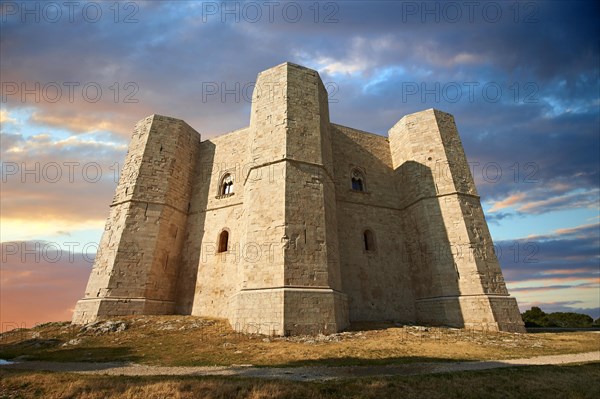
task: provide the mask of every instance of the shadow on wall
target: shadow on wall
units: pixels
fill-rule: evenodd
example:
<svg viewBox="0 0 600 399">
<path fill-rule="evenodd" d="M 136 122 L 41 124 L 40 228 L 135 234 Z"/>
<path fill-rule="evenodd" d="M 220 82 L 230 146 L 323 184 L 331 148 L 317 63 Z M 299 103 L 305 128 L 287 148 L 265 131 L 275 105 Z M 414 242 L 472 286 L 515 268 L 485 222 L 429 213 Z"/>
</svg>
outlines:
<svg viewBox="0 0 600 399">
<path fill-rule="evenodd" d="M 376 138 L 364 133 L 354 133 L 343 127 L 333 125 L 335 170 L 338 210 L 340 250 L 340 264 L 342 275 L 342 289 L 348 296 L 351 322 L 393 320 L 400 322 L 464 327 L 465 323 L 459 301 L 459 276 L 441 207 L 446 197 L 439 197 L 431 167 L 409 160 L 394 170 L 388 142 L 383 138 Z M 350 172 L 354 163 L 366 171 L 366 192 L 355 192 L 351 190 L 351 179 Z M 376 251 L 366 250 L 362 232 L 366 229 L 373 230 Z"/>
<path fill-rule="evenodd" d="M 445 197 L 439 197 L 431 168 L 414 161 L 407 161 L 395 170 L 401 205 L 401 218 L 406 239 L 404 253 L 408 259 L 410 276 L 416 307 L 416 322 L 421 324 L 436 325 L 445 325 L 455 327 L 465 327 L 464 319 L 458 297 L 461 294 L 458 281 L 460 277 L 453 253 L 452 245 L 449 239 L 440 203 Z"/>
<path fill-rule="evenodd" d="M 210 191 L 206 186 L 210 184 L 213 170 L 208 170 L 207 165 L 213 165 L 216 145 L 208 140 L 200 143 L 200 151 L 195 167 L 195 176 L 198 176 L 194 184 L 192 196 L 190 200 L 182 259 L 178 273 L 176 313 L 190 315 L 192 311 L 196 289 L 202 244 L 205 230 L 206 212 Z"/>
<path fill-rule="evenodd" d="M 415 322 L 414 300 L 408 275 L 408 261 L 402 256 L 404 235 L 399 231 L 401 222 L 398 207 L 398 191 L 393 183 L 394 175 L 389 145 L 385 137 L 355 131 L 349 128 L 332 124 L 332 133 L 336 190 L 340 264 L 342 280 L 342 291 L 348 295 L 350 321 L 373 321 L 392 320 L 406 322 Z M 352 190 L 352 171 L 358 167 L 365 180 L 363 190 Z M 372 233 L 372 248 L 366 248 L 364 234 L 367 230 Z"/>
<path fill-rule="evenodd" d="M 362 248 L 362 235 L 357 234 L 366 223 L 389 223 L 391 228 L 400 229 L 400 236 L 379 234 L 375 225 L 374 229 L 377 240 L 377 252 L 357 256 L 351 251 L 340 251 L 343 291 L 349 295 L 350 320 L 395 320 L 403 322 L 458 327 L 464 327 L 464 321 L 458 297 L 460 293 L 458 282 L 459 276 L 439 201 L 444 201 L 438 195 L 432 171 L 429 167 L 414 161 L 405 162 L 396 170 L 344 134 L 339 133 L 335 136 L 340 148 L 334 149 L 338 157 L 344 157 L 344 153 L 358 151 L 359 158 L 370 165 L 367 185 L 370 195 L 359 197 L 364 204 L 351 205 L 363 208 L 366 220 L 351 220 L 355 227 L 351 237 L 348 229 L 339 229 L 341 248 L 345 241 L 349 247 Z M 211 171 L 205 170 L 207 165 L 213 165 L 216 145 L 209 141 L 203 141 L 195 168 L 195 174 L 199 177 L 194 186 L 189 208 L 185 236 L 185 242 L 178 273 L 176 314 L 191 314 L 197 285 L 199 263 L 206 220 L 206 212 L 210 191 L 206 186 L 210 183 Z M 345 174 L 343 170 L 336 170 L 336 189 L 345 193 Z M 354 214 L 362 214 L 350 208 L 338 209 L 341 218 Z M 396 189 L 391 191 L 388 184 L 390 174 L 395 174 Z M 391 209 L 383 209 L 368 205 L 372 203 L 385 205 Z M 399 197 L 401 212 L 390 208 L 398 208 Z"/>
</svg>

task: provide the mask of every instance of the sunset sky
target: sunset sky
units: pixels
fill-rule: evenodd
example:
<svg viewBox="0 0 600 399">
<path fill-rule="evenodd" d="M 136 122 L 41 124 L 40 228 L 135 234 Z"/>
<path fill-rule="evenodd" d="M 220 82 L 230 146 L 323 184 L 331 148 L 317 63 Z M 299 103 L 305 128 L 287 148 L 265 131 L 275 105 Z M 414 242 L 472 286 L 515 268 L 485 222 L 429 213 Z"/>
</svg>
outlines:
<svg viewBox="0 0 600 399">
<path fill-rule="evenodd" d="M 1 126 L 1 218 L 0 331 L 47 321 L 68 320 L 85 287 L 135 122 L 154 113 L 183 119 L 207 139 L 249 124 L 250 95 L 257 73 L 288 60 L 318 70 L 330 94 L 331 121 L 384 135 L 405 114 L 433 107 L 454 114 L 473 173 L 509 289 L 523 311 L 537 305 L 546 311 L 577 311 L 600 317 L 600 131 L 599 68 L 600 7 L 598 2 L 350 2 L 185 2 L 18 2 L 2 1 L 0 10 Z"/>
</svg>

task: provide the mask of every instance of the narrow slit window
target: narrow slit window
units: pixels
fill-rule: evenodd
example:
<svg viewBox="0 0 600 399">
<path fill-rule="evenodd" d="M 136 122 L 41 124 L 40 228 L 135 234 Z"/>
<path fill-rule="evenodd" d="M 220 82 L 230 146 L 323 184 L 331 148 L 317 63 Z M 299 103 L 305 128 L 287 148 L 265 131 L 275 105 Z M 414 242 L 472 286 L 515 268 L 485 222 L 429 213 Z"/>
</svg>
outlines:
<svg viewBox="0 0 600 399">
<path fill-rule="evenodd" d="M 218 252 L 218 253 L 227 252 L 228 248 L 228 241 L 229 235 L 228 231 L 225 230 L 220 233 L 219 239 Z"/>
<path fill-rule="evenodd" d="M 370 230 L 365 230 L 363 234 L 364 247 L 365 251 L 369 251 L 370 252 L 375 250 L 375 244 L 374 235 L 372 231 Z"/>
</svg>

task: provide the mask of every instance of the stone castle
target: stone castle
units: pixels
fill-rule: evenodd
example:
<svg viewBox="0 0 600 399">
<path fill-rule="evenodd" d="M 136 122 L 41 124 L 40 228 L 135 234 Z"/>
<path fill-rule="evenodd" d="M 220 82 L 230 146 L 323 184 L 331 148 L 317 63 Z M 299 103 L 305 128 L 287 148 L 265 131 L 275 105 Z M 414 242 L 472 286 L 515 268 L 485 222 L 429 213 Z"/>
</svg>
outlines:
<svg viewBox="0 0 600 399">
<path fill-rule="evenodd" d="M 76 304 L 72 322 L 82 324 L 104 317 L 127 315 L 186 314 L 227 318 L 235 330 L 276 335 L 330 333 L 346 329 L 352 321 L 391 321 L 506 331 L 525 331 L 515 299 L 508 294 L 465 154 L 452 115 L 432 109 L 405 116 L 390 129 L 388 137 L 330 123 L 327 93 L 317 71 L 286 62 L 259 74 L 253 94 L 249 127 L 201 142 L 200 134 L 182 120 L 154 115 L 137 122 L 84 298 Z"/>
</svg>

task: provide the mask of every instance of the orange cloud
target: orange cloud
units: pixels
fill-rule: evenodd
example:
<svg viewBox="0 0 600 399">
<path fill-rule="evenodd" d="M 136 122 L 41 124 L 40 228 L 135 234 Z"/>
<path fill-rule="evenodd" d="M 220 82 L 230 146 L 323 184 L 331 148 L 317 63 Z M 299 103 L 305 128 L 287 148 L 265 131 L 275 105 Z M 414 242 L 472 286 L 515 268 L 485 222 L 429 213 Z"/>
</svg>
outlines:
<svg viewBox="0 0 600 399">
<path fill-rule="evenodd" d="M 73 113 L 69 115 L 61 115 L 44 113 L 39 111 L 32 114 L 31 118 L 31 122 L 80 133 L 99 131 L 110 131 L 124 135 L 128 133 L 132 130 L 132 126 L 131 120 L 123 121 L 116 121 L 113 114 L 110 118 L 98 115 Z"/>
<path fill-rule="evenodd" d="M 574 192 L 537 201 L 531 201 L 521 206 L 516 210 L 523 212 L 538 212 L 547 208 L 561 209 L 566 207 L 570 209 L 577 208 L 585 208 L 598 207 L 597 198 L 599 191 L 598 189 L 593 189 L 582 193 L 580 192 Z"/>
<path fill-rule="evenodd" d="M 524 283 L 528 283 L 535 282 L 537 287 L 545 286 L 558 285 L 576 281 L 580 284 L 590 285 L 595 284 L 600 288 L 600 277 L 583 277 L 579 276 L 565 277 L 551 277 L 551 275 L 547 278 L 542 274 L 535 278 L 521 279 L 508 284 L 508 285 L 514 287 L 510 289 L 523 288 Z M 574 284 L 573 287 L 574 287 L 578 284 Z"/>
<path fill-rule="evenodd" d="M 526 194 L 524 193 L 517 193 L 512 195 L 501 201 L 495 202 L 491 209 L 488 211 L 489 213 L 498 211 L 502 209 L 506 208 L 520 202 L 525 198 Z"/>
<path fill-rule="evenodd" d="M 535 234 L 529 235 L 525 237 L 528 240 L 537 240 L 556 239 L 560 239 L 565 237 L 563 236 L 570 236 L 570 238 L 584 238 L 590 236 L 590 230 L 594 230 L 597 232 L 600 227 L 600 223 L 590 223 L 592 224 L 580 225 L 569 228 L 563 228 L 554 230 L 554 232 L 550 234 L 543 234 L 539 235 Z"/>
<path fill-rule="evenodd" d="M 544 270 L 543 273 L 544 275 L 563 274 L 568 274 L 585 273 L 589 273 L 589 269 L 585 268 L 575 268 L 573 269 L 552 269 Z"/>
<path fill-rule="evenodd" d="M 40 238 L 33 234 L 46 234 L 50 231 L 62 230 L 67 231 L 95 228 L 101 229 L 108 212 L 108 207 L 118 181 L 120 163 L 122 163 L 126 147 L 125 143 L 100 141 L 85 135 L 56 139 L 45 132 L 28 137 L 17 134 L 7 135 L 7 140 L 3 140 L 2 211 L 0 229 L 3 241 Z"/>
<path fill-rule="evenodd" d="M 519 295 L 523 295 L 527 293 L 538 292 L 548 292 L 558 290 L 570 289 L 583 290 L 589 289 L 596 290 L 600 290 L 600 285 L 593 283 L 582 283 L 584 284 L 571 285 L 573 286 L 566 285 L 544 286 L 531 286 L 515 288 L 509 288 L 509 292 L 519 292 Z"/>
<path fill-rule="evenodd" d="M 583 229 L 587 228 L 600 227 L 600 224 L 596 223 L 591 223 L 593 224 L 582 225 L 571 228 L 565 228 L 557 229 L 555 230 L 555 234 L 560 235 L 564 235 L 578 233 Z"/>
<path fill-rule="evenodd" d="M 17 121 L 14 118 L 10 117 L 10 115 L 8 111 L 4 109 L 0 109 L 0 123 L 8 123 L 6 122 L 13 123 Z"/>
</svg>

